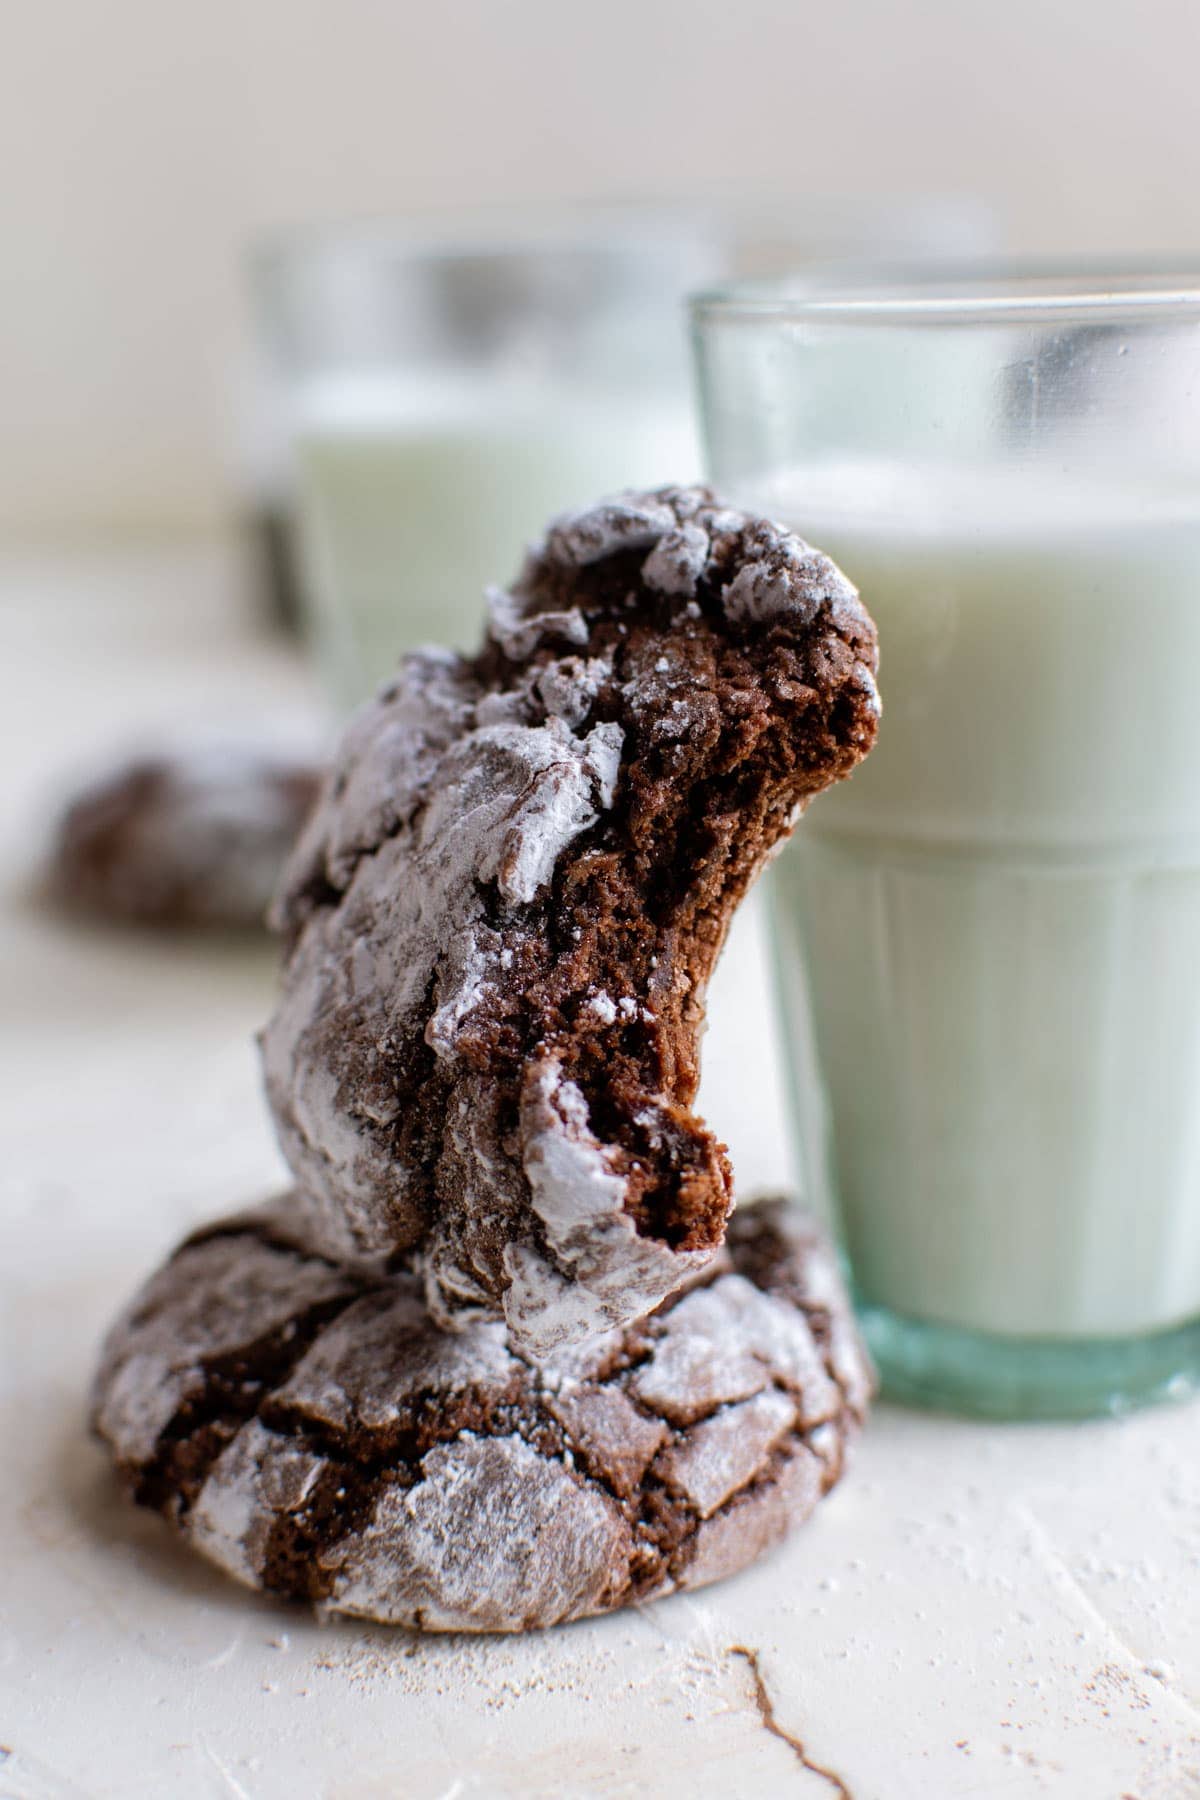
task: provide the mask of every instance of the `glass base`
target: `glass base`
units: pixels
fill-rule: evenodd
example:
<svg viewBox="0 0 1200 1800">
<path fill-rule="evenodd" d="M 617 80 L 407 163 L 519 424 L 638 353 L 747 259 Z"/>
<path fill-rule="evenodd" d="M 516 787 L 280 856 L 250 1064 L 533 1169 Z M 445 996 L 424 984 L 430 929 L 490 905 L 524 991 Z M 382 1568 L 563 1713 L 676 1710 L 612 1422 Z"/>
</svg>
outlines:
<svg viewBox="0 0 1200 1800">
<path fill-rule="evenodd" d="M 1067 1420 L 1119 1415 L 1138 1407 L 1200 1394 L 1200 1319 L 1157 1335 L 1112 1339 L 1021 1339 L 974 1332 L 904 1317 L 857 1297 L 857 1311 L 864 1335 L 880 1374 L 884 1398 L 905 1404 L 995 1420 Z"/>
</svg>

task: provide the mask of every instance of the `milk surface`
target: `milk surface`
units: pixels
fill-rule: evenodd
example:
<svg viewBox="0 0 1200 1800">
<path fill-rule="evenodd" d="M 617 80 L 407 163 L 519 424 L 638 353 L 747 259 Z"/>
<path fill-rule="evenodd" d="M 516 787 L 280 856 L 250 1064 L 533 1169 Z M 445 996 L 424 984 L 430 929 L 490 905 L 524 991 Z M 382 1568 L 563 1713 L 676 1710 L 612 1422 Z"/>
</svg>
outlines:
<svg viewBox="0 0 1200 1800">
<path fill-rule="evenodd" d="M 528 385 L 484 375 L 429 381 L 341 378 L 313 383 L 302 397 L 296 428 L 306 550 L 322 647 L 338 698 L 347 707 L 364 697 L 391 669 L 401 651 L 431 641 L 472 649 L 481 639 L 484 587 L 515 576 L 526 544 L 539 535 L 552 515 L 623 486 L 692 479 L 699 456 L 687 407 L 668 394 L 619 395 L 565 386 L 543 395 Z"/>
<path fill-rule="evenodd" d="M 806 1178 L 815 1199 L 837 1211 L 863 1296 L 920 1319 L 1013 1335 L 1111 1336 L 1169 1327 L 1200 1315 L 1200 710 L 1192 690 L 1200 663 L 1200 496 L 1056 481 L 1006 486 L 1004 478 L 827 466 L 748 486 L 752 499 L 831 553 L 857 584 L 880 629 L 884 715 L 878 747 L 851 781 L 818 801 L 778 870 L 776 898 L 795 1049 Z"/>
</svg>

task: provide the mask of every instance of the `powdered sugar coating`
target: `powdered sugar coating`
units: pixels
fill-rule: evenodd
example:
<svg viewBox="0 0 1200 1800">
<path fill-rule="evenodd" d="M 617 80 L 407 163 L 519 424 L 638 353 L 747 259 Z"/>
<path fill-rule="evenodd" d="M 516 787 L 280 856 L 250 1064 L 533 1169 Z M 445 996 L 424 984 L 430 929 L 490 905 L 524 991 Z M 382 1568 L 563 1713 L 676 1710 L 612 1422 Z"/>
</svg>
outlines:
<svg viewBox="0 0 1200 1800">
<path fill-rule="evenodd" d="M 756 1559 L 784 1537 L 795 1520 L 807 1516 L 832 1483 L 819 1458 L 805 1445 L 800 1445 L 768 1485 L 760 1485 L 734 1498 L 698 1526 L 693 1542 L 690 1585 L 699 1586 L 719 1580 Z"/>
<path fill-rule="evenodd" d="M 763 520 L 754 527 L 749 555 L 721 594 L 729 618 L 763 623 L 789 615 L 807 623 L 814 618 L 822 604 L 829 606 L 836 621 L 846 625 L 861 609 L 856 590 L 831 560 L 790 531 Z"/>
<path fill-rule="evenodd" d="M 532 1210 L 542 1226 L 546 1254 L 527 1243 L 511 1243 L 506 1251 L 510 1282 L 503 1299 L 505 1321 L 516 1338 L 534 1357 L 545 1358 L 562 1344 L 596 1335 L 649 1310 L 694 1269 L 710 1260 L 705 1253 L 680 1253 L 640 1235 L 624 1208 L 626 1181 L 611 1169 L 603 1147 L 590 1131 L 586 1102 L 577 1087 L 563 1080 L 553 1059 L 529 1068 L 521 1108 L 524 1171 L 529 1184 Z"/>
<path fill-rule="evenodd" d="M 96 1382 L 103 1401 L 97 1417 L 97 1429 L 134 1459 L 147 1459 L 166 1424 L 190 1397 L 204 1391 L 206 1362 L 292 1326 L 299 1313 L 354 1294 L 353 1279 L 324 1264 L 290 1255 L 250 1238 L 237 1266 L 230 1269 L 227 1246 L 213 1241 L 189 1245 L 141 1291 L 131 1323 L 135 1330 L 109 1340 Z"/>
<path fill-rule="evenodd" d="M 644 1314 L 715 1253 L 733 1190 L 722 1148 L 691 1113 L 705 985 L 735 902 L 814 792 L 850 770 L 874 737 L 874 630 L 848 582 L 817 552 L 781 529 L 718 505 L 700 488 L 622 495 L 554 521 L 509 591 L 491 590 L 489 641 L 473 661 L 435 650 L 412 657 L 351 726 L 283 885 L 276 919 L 289 938 L 280 1003 L 262 1038 L 267 1091 L 283 1150 L 304 1194 L 305 1229 L 324 1252 L 364 1271 L 420 1244 L 429 1308 L 444 1326 L 502 1315 L 515 1342 L 539 1357 Z M 570 960 L 587 926 L 596 933 L 595 957 L 629 943 L 629 958 L 596 984 Z"/>
<path fill-rule="evenodd" d="M 638 496 L 626 495 L 563 515 L 551 525 L 541 552 L 546 560 L 570 566 L 585 567 L 620 551 L 651 548 L 676 530 L 677 520 L 671 507 L 652 495 Z"/>
<path fill-rule="evenodd" d="M 649 588 L 663 594 L 691 598 L 695 595 L 709 556 L 711 545 L 708 535 L 701 527 L 691 523 L 684 523 L 660 539 L 642 566 L 642 576 Z"/>
<path fill-rule="evenodd" d="M 697 1289 L 682 1298 L 675 1310 L 675 1328 L 632 1377 L 632 1391 L 645 1404 L 680 1425 L 708 1411 L 718 1394 L 724 1401 L 748 1399 L 768 1386 L 774 1370 L 785 1369 L 794 1388 L 805 1395 L 804 1424 L 811 1426 L 835 1414 L 841 1404 L 839 1387 L 826 1371 L 824 1356 L 809 1332 L 797 1330 L 795 1308 L 736 1274 L 716 1286 Z"/>
<path fill-rule="evenodd" d="M 428 1630 L 511 1630 L 533 1627 L 603 1610 L 612 1568 L 628 1561 L 633 1535 L 615 1502 L 600 1490 L 581 1488 L 566 1465 L 542 1457 L 518 1435 L 481 1439 L 468 1435 L 428 1453 L 413 1488 L 385 1488 L 367 1525 L 339 1558 L 328 1599 L 329 1609 L 393 1623 L 415 1623 Z"/>
<path fill-rule="evenodd" d="M 508 1350 L 500 1324 L 480 1323 L 468 1336 L 446 1333 L 431 1335 L 420 1295 L 412 1284 L 392 1284 L 375 1288 L 333 1319 L 277 1392 L 278 1402 L 314 1424 L 333 1429 L 359 1429 L 382 1433 L 402 1421 L 413 1394 L 425 1388 L 447 1397 L 462 1395 L 482 1384 L 494 1393 L 514 1381 L 521 1369 Z"/>
<path fill-rule="evenodd" d="M 578 736 L 556 715 L 541 727 L 515 723 L 465 727 L 470 713 L 439 662 L 430 688 L 418 663 L 376 702 L 379 730 L 358 729 L 365 746 L 336 802 L 330 790 L 297 851 L 291 879 L 307 880 L 313 859 L 347 882 L 339 910 L 315 909 L 297 945 L 278 1009 L 263 1036 L 264 1072 L 284 1152 L 314 1201 L 326 1201 L 322 1237 L 332 1253 L 357 1261 L 389 1249 L 400 1232 L 389 1201 L 402 1202 L 411 1172 L 382 1135 L 397 1117 L 382 1056 L 363 1062 L 363 1042 L 382 1046 L 423 1024 L 422 1036 L 437 1057 L 453 1064 L 462 1023 L 498 976 L 499 936 L 487 922 L 486 889 L 514 909 L 527 906 L 547 883 L 564 848 L 611 804 L 620 756 L 620 729 L 607 723 Z"/>
<path fill-rule="evenodd" d="M 772 1452 L 796 1422 L 796 1407 L 787 1395 L 771 1388 L 743 1401 L 728 1405 L 696 1425 L 682 1445 L 673 1445 L 659 1456 L 654 1469 L 670 1487 L 678 1490 L 703 1519 L 708 1519 L 719 1507 L 747 1485 L 767 1466 Z"/>
<path fill-rule="evenodd" d="M 519 660 L 530 655 L 549 639 L 577 645 L 586 644 L 588 636 L 586 620 L 578 607 L 526 616 L 519 594 L 491 586 L 486 593 L 491 636 L 509 658 Z"/>
<path fill-rule="evenodd" d="M 235 1579 L 252 1586 L 268 1555 L 271 1532 L 278 1517 L 296 1517 L 311 1500 L 326 1465 L 321 1456 L 270 1431 L 253 1418 L 232 1438 L 212 1467 L 188 1516 L 187 1533 L 197 1549 Z"/>
<path fill-rule="evenodd" d="M 181 1248 L 111 1330 L 97 1379 L 93 1420 L 136 1498 L 162 1512 L 196 1549 L 237 1580 L 339 1611 L 434 1630 L 515 1631 L 593 1613 L 734 1572 L 806 1514 L 837 1478 L 860 1421 L 869 1370 L 861 1349 L 850 1389 L 835 1381 L 826 1348 L 833 1318 L 857 1342 L 829 1251 L 776 1203 L 755 1209 L 748 1228 L 735 1219 L 728 1251 L 698 1275 L 689 1293 L 642 1321 L 539 1365 L 522 1356 L 501 1324 L 480 1321 L 449 1335 L 427 1318 L 415 1266 L 351 1283 L 296 1241 L 294 1210 L 282 1202 Z M 708 1301 L 707 1329 L 723 1321 L 730 1361 L 697 1362 L 691 1390 L 677 1346 L 702 1330 L 696 1301 Z M 674 1368 L 668 1411 L 648 1402 L 644 1370 Z M 810 1314 L 779 1296 L 800 1286 L 813 1265 L 822 1303 Z"/>
</svg>

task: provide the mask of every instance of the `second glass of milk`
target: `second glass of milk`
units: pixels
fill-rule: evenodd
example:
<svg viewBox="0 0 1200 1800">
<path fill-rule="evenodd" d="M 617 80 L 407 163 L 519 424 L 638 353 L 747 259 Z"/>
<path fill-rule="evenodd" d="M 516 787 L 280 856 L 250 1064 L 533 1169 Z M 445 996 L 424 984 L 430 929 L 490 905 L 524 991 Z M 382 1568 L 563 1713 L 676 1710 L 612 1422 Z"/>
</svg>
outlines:
<svg viewBox="0 0 1200 1800">
<path fill-rule="evenodd" d="M 775 875 L 776 944 L 807 1193 L 837 1224 L 885 1386 L 896 1396 L 1004 1416 L 1088 1414 L 1194 1388 L 1200 1381 L 1200 708 L 1191 692 L 1200 661 L 1200 278 L 1142 273 L 1117 276 L 978 275 L 844 289 L 734 289 L 696 303 L 695 330 L 711 470 L 724 492 L 788 523 L 839 560 L 879 625 L 884 714 L 878 747 L 851 781 L 817 802 Z"/>
<path fill-rule="evenodd" d="M 601 207 L 564 217 L 471 216 L 431 226 L 349 226 L 285 239 L 261 251 L 256 270 L 260 307 L 281 379 L 299 506 L 300 549 L 309 627 L 336 706 L 343 712 L 367 696 L 406 650 L 430 641 L 474 649 L 482 634 L 484 588 L 514 577 L 525 547 L 555 514 L 623 486 L 691 480 L 699 468 L 682 320 L 682 296 L 716 267 L 712 228 L 687 213 L 642 213 Z"/>
</svg>

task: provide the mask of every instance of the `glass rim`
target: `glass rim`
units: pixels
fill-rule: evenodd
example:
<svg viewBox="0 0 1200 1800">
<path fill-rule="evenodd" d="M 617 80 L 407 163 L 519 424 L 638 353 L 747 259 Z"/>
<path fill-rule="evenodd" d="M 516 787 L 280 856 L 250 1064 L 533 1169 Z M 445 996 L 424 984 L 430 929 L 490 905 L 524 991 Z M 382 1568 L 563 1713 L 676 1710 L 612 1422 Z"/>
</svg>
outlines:
<svg viewBox="0 0 1200 1800">
<path fill-rule="evenodd" d="M 466 257 L 513 261 L 532 258 L 622 255 L 660 246 L 664 238 L 671 244 L 700 240 L 709 224 L 699 204 L 652 197 L 642 200 L 617 197 L 576 203 L 554 202 L 471 204 L 407 212 L 368 214 L 276 227 L 256 235 L 243 250 L 247 261 L 260 274 L 273 275 L 348 261 L 383 263 L 398 260 L 426 266 Z"/>
<path fill-rule="evenodd" d="M 689 295 L 689 312 L 694 325 L 722 322 L 904 326 L 1078 321 L 1102 324 L 1171 317 L 1200 319 L 1200 269 L 1189 256 L 1144 262 L 1082 263 L 1067 267 L 1049 263 L 988 262 L 857 267 L 845 265 L 808 269 L 781 278 L 724 283 Z"/>
</svg>

